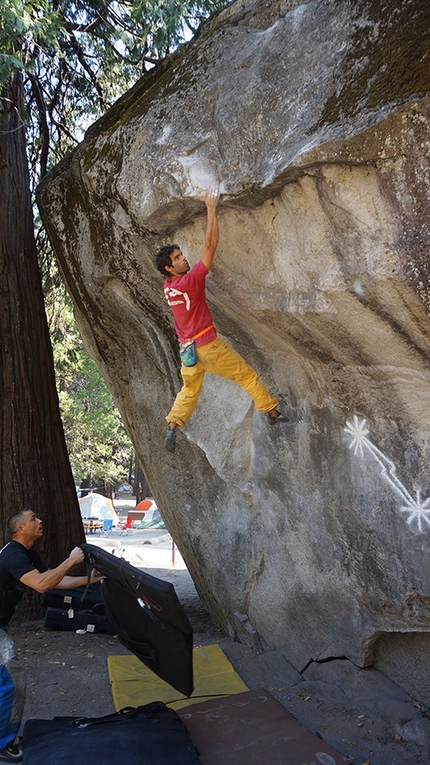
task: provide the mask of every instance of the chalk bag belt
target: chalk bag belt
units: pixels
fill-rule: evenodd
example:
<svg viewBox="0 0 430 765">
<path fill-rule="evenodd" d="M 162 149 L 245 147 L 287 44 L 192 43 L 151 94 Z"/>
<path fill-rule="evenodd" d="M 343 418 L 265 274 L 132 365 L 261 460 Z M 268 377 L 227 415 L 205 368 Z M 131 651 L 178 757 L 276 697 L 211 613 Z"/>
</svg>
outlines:
<svg viewBox="0 0 430 765">
<path fill-rule="evenodd" d="M 210 325 L 191 338 L 184 339 L 180 338 L 180 342 L 182 343 L 186 343 L 192 341 L 194 341 L 201 336 L 211 329 L 211 328 L 215 325 L 211 324 Z"/>
</svg>

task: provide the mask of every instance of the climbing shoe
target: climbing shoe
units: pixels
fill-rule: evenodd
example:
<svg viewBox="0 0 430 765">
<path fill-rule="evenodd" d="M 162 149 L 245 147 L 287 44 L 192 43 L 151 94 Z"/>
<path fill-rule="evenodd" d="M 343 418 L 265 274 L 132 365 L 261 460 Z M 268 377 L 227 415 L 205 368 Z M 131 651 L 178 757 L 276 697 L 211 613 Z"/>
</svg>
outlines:
<svg viewBox="0 0 430 765">
<path fill-rule="evenodd" d="M 287 417 L 280 412 L 280 411 L 276 410 L 276 416 L 274 417 L 266 413 L 266 416 L 269 421 L 270 424 L 272 425 L 276 423 L 284 422 L 284 423 L 289 421 Z"/>
<path fill-rule="evenodd" d="M 176 444 L 176 429 L 171 429 L 169 426 L 164 442 L 165 448 L 171 453 L 175 452 Z"/>
</svg>

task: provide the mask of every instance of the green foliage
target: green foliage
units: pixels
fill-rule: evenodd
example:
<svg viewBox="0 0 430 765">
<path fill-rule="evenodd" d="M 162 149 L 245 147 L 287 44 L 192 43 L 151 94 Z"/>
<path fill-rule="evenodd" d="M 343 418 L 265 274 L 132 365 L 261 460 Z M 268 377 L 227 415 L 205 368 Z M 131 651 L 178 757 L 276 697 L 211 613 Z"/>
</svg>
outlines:
<svg viewBox="0 0 430 765">
<path fill-rule="evenodd" d="M 53 51 L 60 53 L 59 35 L 64 34 L 61 15 L 47 3 L 44 9 L 40 3 L 31 0 L 3 0 L 0 9 L 0 48 L 2 52 L 0 56 L 0 88 L 7 82 L 14 70 L 21 69 L 30 70 L 37 57 L 42 51 L 42 46 L 48 47 Z"/>
<path fill-rule="evenodd" d="M 51 287 L 47 296 L 47 314 L 53 348 L 54 360 L 62 421 L 73 475 L 80 481 L 88 476 L 92 477 L 94 486 L 107 482 L 116 483 L 123 481 L 127 475 L 130 462 L 133 458 L 134 451 L 110 392 L 96 364 L 87 354 L 77 329 L 70 300 L 51 273 Z M 48 277 L 45 272 L 45 288 Z M 51 270 L 56 268 L 51 261 Z"/>
<path fill-rule="evenodd" d="M 88 476 L 92 477 L 94 487 L 101 485 L 106 481 L 113 484 L 122 482 L 127 475 L 130 462 L 134 454 L 134 450 L 123 425 L 118 411 L 114 405 L 111 395 L 96 365 L 88 356 L 82 346 L 77 345 L 74 350 L 78 363 L 72 375 L 61 374 L 59 392 L 60 408 L 69 456 L 73 474 L 80 481 Z"/>
<path fill-rule="evenodd" d="M 148 67 L 152 67 L 195 30 L 203 19 L 225 4 L 224 0 L 73 0 L 0 0 L 0 91 L 17 70 L 22 71 L 26 92 L 26 112 L 23 116 L 27 126 L 28 148 L 32 187 L 77 142 L 82 141 L 84 130 L 142 75 Z"/>
<path fill-rule="evenodd" d="M 91 114 L 108 104 L 109 98 L 126 89 L 144 70 L 146 64 L 151 65 L 161 59 L 184 39 L 186 30 L 194 32 L 202 20 L 224 4 L 223 0 L 181 0 L 115 0 L 74 0 L 1 0 L 0 17 L 0 87 L 5 84 L 16 68 L 37 75 L 47 88 L 44 94 L 46 108 L 50 109 L 52 96 L 70 85 L 74 93 L 69 92 L 68 97 L 84 99 Z"/>
</svg>

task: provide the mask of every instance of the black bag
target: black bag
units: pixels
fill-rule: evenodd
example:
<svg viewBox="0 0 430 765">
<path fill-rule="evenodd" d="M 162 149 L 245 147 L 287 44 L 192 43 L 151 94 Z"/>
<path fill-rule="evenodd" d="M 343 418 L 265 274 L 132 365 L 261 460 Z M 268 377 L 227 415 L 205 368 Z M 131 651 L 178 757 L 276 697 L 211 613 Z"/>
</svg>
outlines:
<svg viewBox="0 0 430 765">
<path fill-rule="evenodd" d="M 86 587 L 84 586 L 66 590 L 62 589 L 52 589 L 43 594 L 42 605 L 45 612 L 48 607 L 62 609 L 68 609 L 72 608 L 73 611 L 98 609 L 94 612 L 98 614 L 104 613 L 104 606 L 101 591 L 100 583 L 96 583 Z"/>
<path fill-rule="evenodd" d="M 49 629 L 65 631 L 75 631 L 79 629 L 84 629 L 88 632 L 114 634 L 114 631 L 105 615 L 105 610 L 100 583 L 68 590 L 58 589 L 52 589 L 45 593 L 42 600 L 45 611 L 45 619 L 44 626 Z"/>
<path fill-rule="evenodd" d="M 79 629 L 87 632 L 98 633 L 114 634 L 114 630 L 104 613 L 104 605 L 100 604 L 101 613 L 97 613 L 98 608 L 96 605 L 94 609 L 75 611 L 72 609 L 61 609 L 48 607 L 45 614 L 44 626 L 49 629 L 64 631 L 75 631 Z"/>
<path fill-rule="evenodd" d="M 147 705 L 98 718 L 57 717 L 52 720 L 29 719 L 25 724 L 23 734 L 23 765 L 107 765 L 200 765 L 198 753 L 191 741 L 181 720 L 175 711 L 166 707 L 163 702 L 155 702 Z"/>
</svg>

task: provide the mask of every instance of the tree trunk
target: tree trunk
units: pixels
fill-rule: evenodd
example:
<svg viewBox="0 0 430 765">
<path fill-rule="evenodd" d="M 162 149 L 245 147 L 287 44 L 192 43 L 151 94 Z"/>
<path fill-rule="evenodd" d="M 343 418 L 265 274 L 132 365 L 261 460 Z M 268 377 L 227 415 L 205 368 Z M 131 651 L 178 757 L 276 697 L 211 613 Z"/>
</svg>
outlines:
<svg viewBox="0 0 430 765">
<path fill-rule="evenodd" d="M 0 440 L 0 536 L 3 543 L 8 540 L 7 520 L 10 515 L 22 508 L 33 509 L 43 522 L 44 532 L 43 539 L 37 543 L 39 552 L 51 568 L 66 558 L 72 548 L 85 540 L 76 493 L 61 423 L 51 347 L 44 306 L 41 282 L 37 261 L 26 149 L 25 126 L 23 120 L 23 85 L 19 72 L 1 94 L 0 111 L 0 331 L 1 357 L 0 384 Z"/>
</svg>

